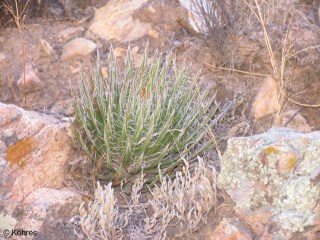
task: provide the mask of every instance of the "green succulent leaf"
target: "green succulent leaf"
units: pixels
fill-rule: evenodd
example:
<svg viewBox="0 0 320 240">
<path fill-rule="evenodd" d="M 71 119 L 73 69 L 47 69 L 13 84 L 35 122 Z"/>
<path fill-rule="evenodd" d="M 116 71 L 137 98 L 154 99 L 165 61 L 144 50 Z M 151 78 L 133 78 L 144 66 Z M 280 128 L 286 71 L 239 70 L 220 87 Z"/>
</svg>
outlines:
<svg viewBox="0 0 320 240">
<path fill-rule="evenodd" d="M 72 127 L 72 131 L 75 139 L 94 164 L 96 178 L 111 181 L 127 180 L 133 175 L 138 174 L 142 171 L 147 174 L 147 183 L 153 184 L 158 180 L 159 172 L 163 174 L 170 173 L 182 163 L 182 159 L 195 159 L 197 155 L 212 148 L 212 144 L 206 139 L 206 127 L 215 123 L 214 119 L 217 108 L 211 109 L 214 99 L 207 101 L 208 90 L 201 93 L 197 86 L 199 74 L 192 78 L 190 76 L 191 68 L 186 66 L 178 67 L 171 52 L 165 57 L 157 53 L 149 59 L 149 49 L 145 49 L 141 65 L 135 69 L 132 54 L 129 50 L 124 63 L 124 69 L 119 69 L 117 60 L 111 47 L 108 62 L 108 78 L 102 76 L 101 63 L 98 55 L 97 66 L 91 70 L 91 75 L 89 83 L 84 73 L 79 75 L 79 95 L 74 94 L 75 120 Z"/>
</svg>

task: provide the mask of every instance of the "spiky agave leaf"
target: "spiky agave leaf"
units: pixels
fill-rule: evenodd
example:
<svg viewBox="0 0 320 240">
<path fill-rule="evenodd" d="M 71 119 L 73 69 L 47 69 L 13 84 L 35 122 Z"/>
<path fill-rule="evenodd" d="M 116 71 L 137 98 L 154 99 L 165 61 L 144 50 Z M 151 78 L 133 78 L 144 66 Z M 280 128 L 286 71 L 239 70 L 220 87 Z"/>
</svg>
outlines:
<svg viewBox="0 0 320 240">
<path fill-rule="evenodd" d="M 121 181 L 139 173 L 143 170 L 148 182 L 154 182 L 160 170 L 162 174 L 168 173 L 180 164 L 183 158 L 194 157 L 202 151 L 211 147 L 211 143 L 205 140 L 206 127 L 215 112 L 209 112 L 211 101 L 205 102 L 206 91 L 201 94 L 197 90 L 198 75 L 190 80 L 190 67 L 183 66 L 178 68 L 171 53 L 164 58 L 157 54 L 150 59 L 146 48 L 143 56 L 143 60 L 139 68 L 135 69 L 130 50 L 125 60 L 125 69 L 121 73 L 118 69 L 117 61 L 111 49 L 108 61 L 108 79 L 103 79 L 99 59 L 95 69 L 91 70 L 91 82 L 87 83 L 85 77 L 82 73 L 79 78 L 79 85 L 80 91 L 79 96 L 75 98 L 75 121 L 73 125 L 73 130 L 75 138 L 94 164 L 97 178 L 117 182 Z"/>
</svg>

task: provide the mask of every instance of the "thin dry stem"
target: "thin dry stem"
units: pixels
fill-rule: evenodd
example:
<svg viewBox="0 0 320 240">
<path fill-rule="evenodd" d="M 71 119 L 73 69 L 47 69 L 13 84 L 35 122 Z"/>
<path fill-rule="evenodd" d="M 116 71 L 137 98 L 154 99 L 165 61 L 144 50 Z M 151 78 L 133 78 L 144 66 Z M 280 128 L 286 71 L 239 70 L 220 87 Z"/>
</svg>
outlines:
<svg viewBox="0 0 320 240">
<path fill-rule="evenodd" d="M 23 64 L 24 68 L 23 73 L 24 78 L 23 80 L 23 84 L 25 87 L 26 75 L 26 59 L 25 38 L 23 32 L 23 24 L 21 24 L 23 16 L 25 12 L 30 1 L 31 0 L 27 0 L 22 10 L 23 11 L 19 11 L 18 0 L 15 0 L 15 11 L 12 9 L 7 1 L 8 0 L 3 0 L 5 1 L 4 5 L 10 14 L 11 14 L 18 29 L 20 37 L 20 41 L 23 57 Z M 27 105 L 26 94 L 25 95 L 24 89 L 22 89 L 24 102 L 24 106 L 26 106 Z"/>
<path fill-rule="evenodd" d="M 319 45 L 313 46 L 308 47 L 298 51 L 294 53 L 289 55 L 288 58 L 289 59 L 303 52 L 304 52 L 315 49 L 320 47 L 320 43 Z"/>
<path fill-rule="evenodd" d="M 314 104 L 316 105 L 310 104 L 306 104 L 298 102 L 288 97 L 287 98 L 287 99 L 297 105 L 310 108 L 319 108 L 320 106 L 320 104 Z"/>
<path fill-rule="evenodd" d="M 5 70 L 6 76 L 8 80 L 7 83 L 8 83 L 10 88 L 12 91 L 16 101 L 18 102 L 19 101 L 15 91 L 12 82 L 13 84 L 13 82 L 12 78 L 9 77 L 8 68 L 4 60 L 1 60 L 1 62 Z"/>
<path fill-rule="evenodd" d="M 218 67 L 213 65 L 211 65 L 206 62 L 202 60 L 200 60 L 202 63 L 211 68 L 218 69 L 218 70 L 222 70 L 234 72 L 248 75 L 258 76 L 263 77 L 267 77 L 271 75 L 266 74 L 250 72 L 236 69 L 222 67 Z"/>
<path fill-rule="evenodd" d="M 253 6 L 249 4 L 246 0 L 243 0 L 250 9 L 260 23 L 262 27 L 264 35 L 264 38 L 268 52 L 271 66 L 273 71 L 273 76 L 277 82 L 279 87 L 277 99 L 280 106 L 274 116 L 273 121 L 273 125 L 277 125 L 280 119 L 281 114 L 285 108 L 286 104 L 285 105 L 286 93 L 286 89 L 288 85 L 288 79 L 285 78 L 285 69 L 288 61 L 290 57 L 290 53 L 292 49 L 292 43 L 289 38 L 287 33 L 285 37 L 284 42 L 282 49 L 281 58 L 280 64 L 278 63 L 271 44 L 270 38 L 267 31 L 264 16 L 262 13 L 261 8 L 257 0 L 255 0 L 255 6 L 257 10 L 255 11 Z"/>
</svg>

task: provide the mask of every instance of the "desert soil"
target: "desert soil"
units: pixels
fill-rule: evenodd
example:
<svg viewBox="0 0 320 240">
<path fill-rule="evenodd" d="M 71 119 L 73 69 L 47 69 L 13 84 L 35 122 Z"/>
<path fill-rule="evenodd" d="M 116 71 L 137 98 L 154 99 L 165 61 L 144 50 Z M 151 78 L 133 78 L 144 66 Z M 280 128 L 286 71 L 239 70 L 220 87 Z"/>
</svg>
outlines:
<svg viewBox="0 0 320 240">
<path fill-rule="evenodd" d="M 92 1 L 80 1 L 71 8 L 61 8 L 61 5 L 52 5 L 49 12 L 44 13 L 48 6 L 42 6 L 34 11 L 33 16 L 26 18 L 22 25 L 22 33 L 12 21 L 0 27 L 0 53 L 3 58 L 0 63 L 0 102 L 16 104 L 26 109 L 57 114 L 64 116 L 72 115 L 72 90 L 77 90 L 77 79 L 80 71 L 88 72 L 90 64 L 94 64 L 96 57 L 96 53 L 74 61 L 62 61 L 61 56 L 63 48 L 68 41 L 77 37 L 87 38 L 86 31 L 94 15 L 95 8 L 99 8 L 108 2 L 107 0 L 96 0 Z M 176 1 L 164 1 L 162 13 L 149 16 L 143 11 L 139 12 L 136 17 L 146 22 L 152 23 L 154 28 L 160 33 L 160 37 L 145 36 L 130 43 L 132 49 L 137 47 L 140 54 L 148 41 L 152 52 L 158 49 L 163 52 L 171 50 L 176 54 L 178 63 L 186 62 L 191 64 L 194 74 L 201 69 L 200 85 L 204 87 L 211 86 L 211 95 L 215 94 L 218 102 L 224 103 L 233 98 L 235 94 L 242 93 L 246 99 L 236 112 L 239 122 L 244 121 L 251 127 L 243 134 L 253 134 L 263 132 L 272 126 L 271 115 L 258 120 L 253 118 L 252 105 L 256 95 L 265 77 L 233 72 L 231 69 L 235 69 L 267 75 L 273 75 L 267 50 L 264 41 L 261 26 L 257 25 L 252 31 L 231 41 L 225 55 L 230 57 L 225 61 L 218 58 L 216 53 L 207 45 L 203 38 L 193 35 L 176 21 L 174 9 L 178 6 Z M 320 105 L 320 47 L 296 54 L 288 63 L 284 73 L 289 83 L 286 90 L 289 97 L 300 103 L 312 105 Z M 307 20 L 311 13 L 310 6 L 306 3 L 301 5 L 299 9 L 307 18 L 297 19 L 291 30 L 293 53 L 320 44 L 320 26 Z M 41 91 L 24 93 L 20 88 L 17 83 L 23 72 L 23 67 L 26 62 L 31 63 L 42 84 Z M 320 108 L 304 106 L 292 102 L 286 99 L 285 105 L 287 110 L 299 111 L 313 131 L 320 130 Z M 60 231 L 63 237 L 68 235 L 70 239 L 76 239 L 70 232 L 72 228 L 65 223 L 55 220 L 60 218 L 69 219 L 74 215 L 75 209 L 59 209 L 56 213 L 49 214 L 55 227 L 55 232 Z M 232 209 L 221 209 L 220 219 L 209 216 L 208 220 L 211 224 L 202 226 L 194 236 L 190 235 L 188 239 L 205 239 L 205 233 L 221 220 L 222 216 L 232 216 Z M 102 61 L 106 61 L 110 46 L 117 48 L 127 48 L 128 44 L 113 40 L 105 41 L 96 41 Z M 286 29 L 269 26 L 271 40 L 278 58 L 281 54 L 282 39 Z M 47 236 L 54 234 L 48 225 L 44 227 L 39 239 L 48 239 Z M 46 53 L 41 40 L 47 41 L 53 49 L 53 53 Z M 223 70 L 212 67 L 209 65 L 230 69 Z"/>
</svg>

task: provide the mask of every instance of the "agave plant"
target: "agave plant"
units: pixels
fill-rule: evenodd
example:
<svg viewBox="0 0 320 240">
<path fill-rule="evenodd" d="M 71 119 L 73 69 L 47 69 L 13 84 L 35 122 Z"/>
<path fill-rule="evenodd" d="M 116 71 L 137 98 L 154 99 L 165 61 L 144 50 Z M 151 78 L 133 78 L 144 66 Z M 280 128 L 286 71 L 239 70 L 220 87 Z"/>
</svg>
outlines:
<svg viewBox="0 0 320 240">
<path fill-rule="evenodd" d="M 143 60 L 139 68 L 135 69 L 130 51 L 126 54 L 124 70 L 119 71 L 117 61 L 111 49 L 108 61 L 108 78 L 103 78 L 99 59 L 97 65 L 91 72 L 91 80 L 88 84 L 83 73 L 79 78 L 79 95 L 75 97 L 75 120 L 73 124 L 73 133 L 82 148 L 92 161 L 95 167 L 94 172 L 97 179 L 112 181 L 115 185 L 124 180 L 129 180 L 143 170 L 149 183 L 155 182 L 159 173 L 163 174 L 170 173 L 182 162 L 182 158 L 192 159 L 211 146 L 210 142 L 205 140 L 206 128 L 214 114 L 214 111 L 208 111 L 212 101 L 206 101 L 207 90 L 201 94 L 197 86 L 198 75 L 190 79 L 190 67 L 183 66 L 178 68 L 172 54 L 162 57 L 159 53 L 149 60 L 147 48 L 144 52 Z"/>
</svg>

